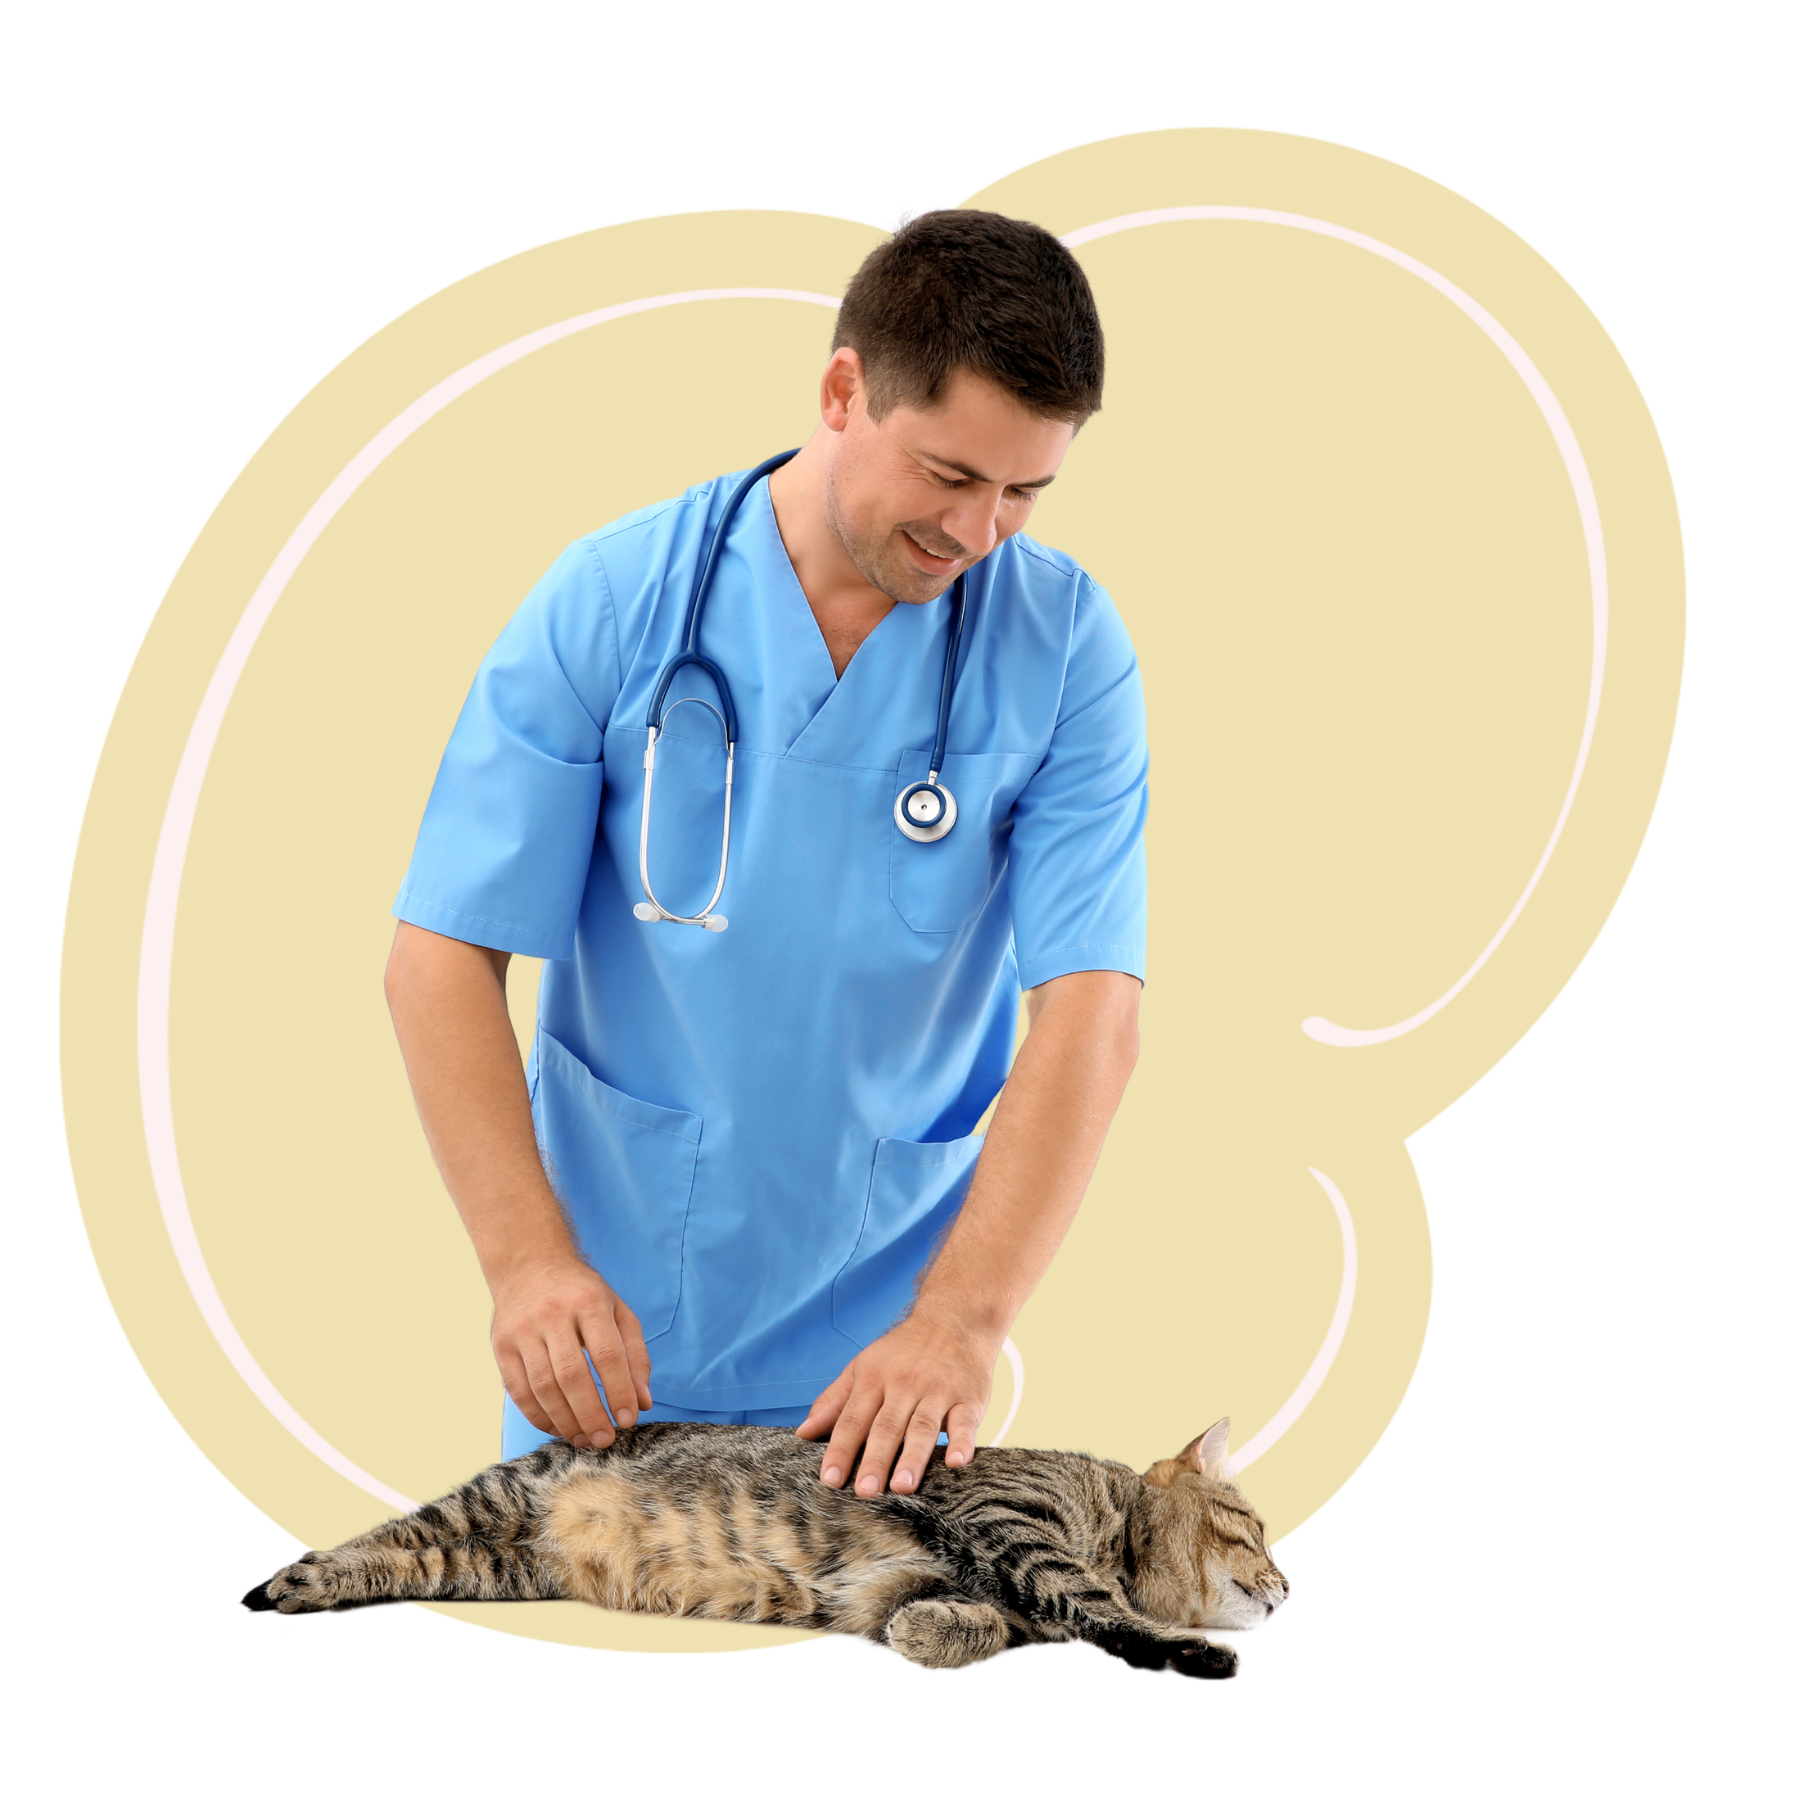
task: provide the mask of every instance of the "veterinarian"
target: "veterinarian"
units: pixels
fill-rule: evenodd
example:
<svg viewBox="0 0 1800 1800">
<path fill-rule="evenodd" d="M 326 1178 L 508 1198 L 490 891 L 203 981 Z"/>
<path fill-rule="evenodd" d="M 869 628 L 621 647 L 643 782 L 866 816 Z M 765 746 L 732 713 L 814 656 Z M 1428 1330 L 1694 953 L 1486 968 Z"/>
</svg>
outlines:
<svg viewBox="0 0 1800 1800">
<path fill-rule="evenodd" d="M 1145 935 L 1146 738 L 1137 660 L 1111 600 L 1074 561 L 1021 535 L 1080 425 L 1101 403 L 1104 342 L 1088 283 L 1070 253 L 1038 227 L 983 212 L 925 214 L 872 253 L 849 286 L 822 381 L 819 428 L 767 478 L 720 477 L 577 539 L 530 593 L 481 666 L 441 763 L 400 898 L 386 989 L 421 1120 L 494 1297 L 492 1344 L 507 1389 L 502 1453 L 517 1456 L 554 1433 L 579 1446 L 610 1444 L 617 1424 L 669 1418 L 778 1424 L 823 1439 L 823 1481 L 911 1490 L 942 1434 L 952 1466 L 971 1456 L 1003 1338 L 1070 1227 L 1134 1062 Z M 544 958 L 535 1044 L 522 1066 L 503 985 L 511 955 Z M 717 537 L 696 661 L 680 661 L 695 592 Z M 657 734 L 651 806 L 643 805 L 653 697 L 673 658 Z M 1020 989 L 1030 1030 L 1013 1058 Z"/>
</svg>

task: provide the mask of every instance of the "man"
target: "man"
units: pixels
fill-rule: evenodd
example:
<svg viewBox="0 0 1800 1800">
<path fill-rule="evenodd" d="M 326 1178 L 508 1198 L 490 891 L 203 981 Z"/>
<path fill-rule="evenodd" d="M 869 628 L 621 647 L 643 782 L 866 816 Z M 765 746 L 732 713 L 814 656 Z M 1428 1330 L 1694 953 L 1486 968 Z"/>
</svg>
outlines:
<svg viewBox="0 0 1800 1800">
<path fill-rule="evenodd" d="M 1018 535 L 1101 393 L 1104 340 L 1082 270 L 1048 232 L 990 213 L 925 214 L 871 254 L 849 287 L 821 387 L 821 424 L 795 457 L 748 491 L 721 542 L 700 648 L 730 682 L 738 728 L 722 932 L 636 916 L 649 697 L 681 639 L 693 586 L 738 477 L 709 482 L 576 541 L 534 589 L 484 662 L 447 750 L 400 898 L 386 989 L 423 1125 L 494 1296 L 493 1347 L 507 1390 L 503 1453 L 516 1456 L 551 1434 L 598 1447 L 637 1419 L 694 1418 L 786 1425 L 827 1442 L 820 1478 L 864 1493 L 915 1488 L 940 1438 L 951 1466 L 971 1456 L 1002 1340 L 1072 1221 L 1134 1061 L 1144 933 L 1145 739 L 1137 661 L 1110 601 L 1073 562 Z M 697 704 L 667 714 L 657 745 L 647 859 L 659 905 L 698 914 L 717 880 L 726 772 L 718 722 Z M 896 798 L 928 774 L 959 576 L 967 595 L 942 780 L 958 803 L 949 834 L 920 842 L 898 828 Z M 534 1050 L 522 1069 L 504 999 L 513 953 L 546 957 Z M 688 665 L 670 690 L 727 710 L 704 673 Z M 1020 987 L 1031 1026 L 1009 1072 Z"/>
</svg>

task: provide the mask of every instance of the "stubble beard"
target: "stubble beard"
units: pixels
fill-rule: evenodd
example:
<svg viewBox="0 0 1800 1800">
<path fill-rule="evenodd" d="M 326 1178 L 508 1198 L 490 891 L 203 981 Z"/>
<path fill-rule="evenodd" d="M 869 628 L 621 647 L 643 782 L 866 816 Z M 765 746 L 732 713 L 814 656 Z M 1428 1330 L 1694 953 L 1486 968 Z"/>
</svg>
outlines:
<svg viewBox="0 0 1800 1800">
<path fill-rule="evenodd" d="M 841 508 L 836 480 L 828 472 L 825 484 L 827 522 L 861 579 L 894 602 L 913 605 L 926 604 L 940 596 L 951 585 L 954 573 L 937 582 L 930 573 L 907 563 L 899 546 L 894 543 L 891 534 L 859 536 Z"/>
</svg>

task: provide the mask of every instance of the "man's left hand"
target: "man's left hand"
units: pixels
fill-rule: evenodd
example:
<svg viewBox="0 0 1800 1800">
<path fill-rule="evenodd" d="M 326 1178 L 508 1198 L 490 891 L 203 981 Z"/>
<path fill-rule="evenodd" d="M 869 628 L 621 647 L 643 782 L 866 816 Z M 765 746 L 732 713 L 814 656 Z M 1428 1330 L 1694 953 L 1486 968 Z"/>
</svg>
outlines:
<svg viewBox="0 0 1800 1800">
<path fill-rule="evenodd" d="M 1000 1346 L 953 1322 L 913 1314 L 865 1349 L 816 1400 L 796 1434 L 805 1439 L 830 1433 L 820 1477 L 828 1487 L 843 1486 L 862 1451 L 855 1489 L 859 1495 L 875 1495 L 888 1485 L 896 1493 L 916 1492 L 941 1430 L 949 1435 L 945 1461 L 952 1468 L 970 1461 L 991 1390 L 992 1370 Z"/>
</svg>

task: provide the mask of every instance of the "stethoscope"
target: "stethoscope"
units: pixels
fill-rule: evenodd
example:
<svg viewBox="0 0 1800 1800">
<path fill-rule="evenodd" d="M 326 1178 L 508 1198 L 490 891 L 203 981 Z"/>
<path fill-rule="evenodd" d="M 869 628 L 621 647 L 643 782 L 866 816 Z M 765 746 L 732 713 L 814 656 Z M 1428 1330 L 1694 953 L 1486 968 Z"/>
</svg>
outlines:
<svg viewBox="0 0 1800 1800">
<path fill-rule="evenodd" d="M 798 454 L 793 449 L 772 457 L 750 472 L 732 493 L 713 532 L 689 605 L 682 649 L 663 666 L 648 709 L 638 868 L 646 900 L 634 906 L 634 915 L 641 921 L 683 923 L 720 933 L 728 928 L 729 919 L 714 912 L 723 890 L 728 866 L 737 717 L 724 672 L 698 649 L 704 609 L 729 524 L 753 486 Z M 657 741 L 670 713 L 688 703 L 701 705 L 720 720 L 727 755 L 720 859 L 717 882 L 707 905 L 694 915 L 679 915 L 666 908 L 654 895 L 647 863 Z M 895 800 L 893 815 L 898 829 L 913 842 L 934 842 L 948 834 L 958 817 L 955 797 L 939 778 L 943 766 L 965 608 L 965 574 L 959 574 L 952 588 L 952 607 L 941 687 L 936 736 L 926 779 L 908 785 Z M 690 695 L 665 704 L 674 675 L 689 664 L 705 672 L 714 682 L 719 706 Z"/>
</svg>

